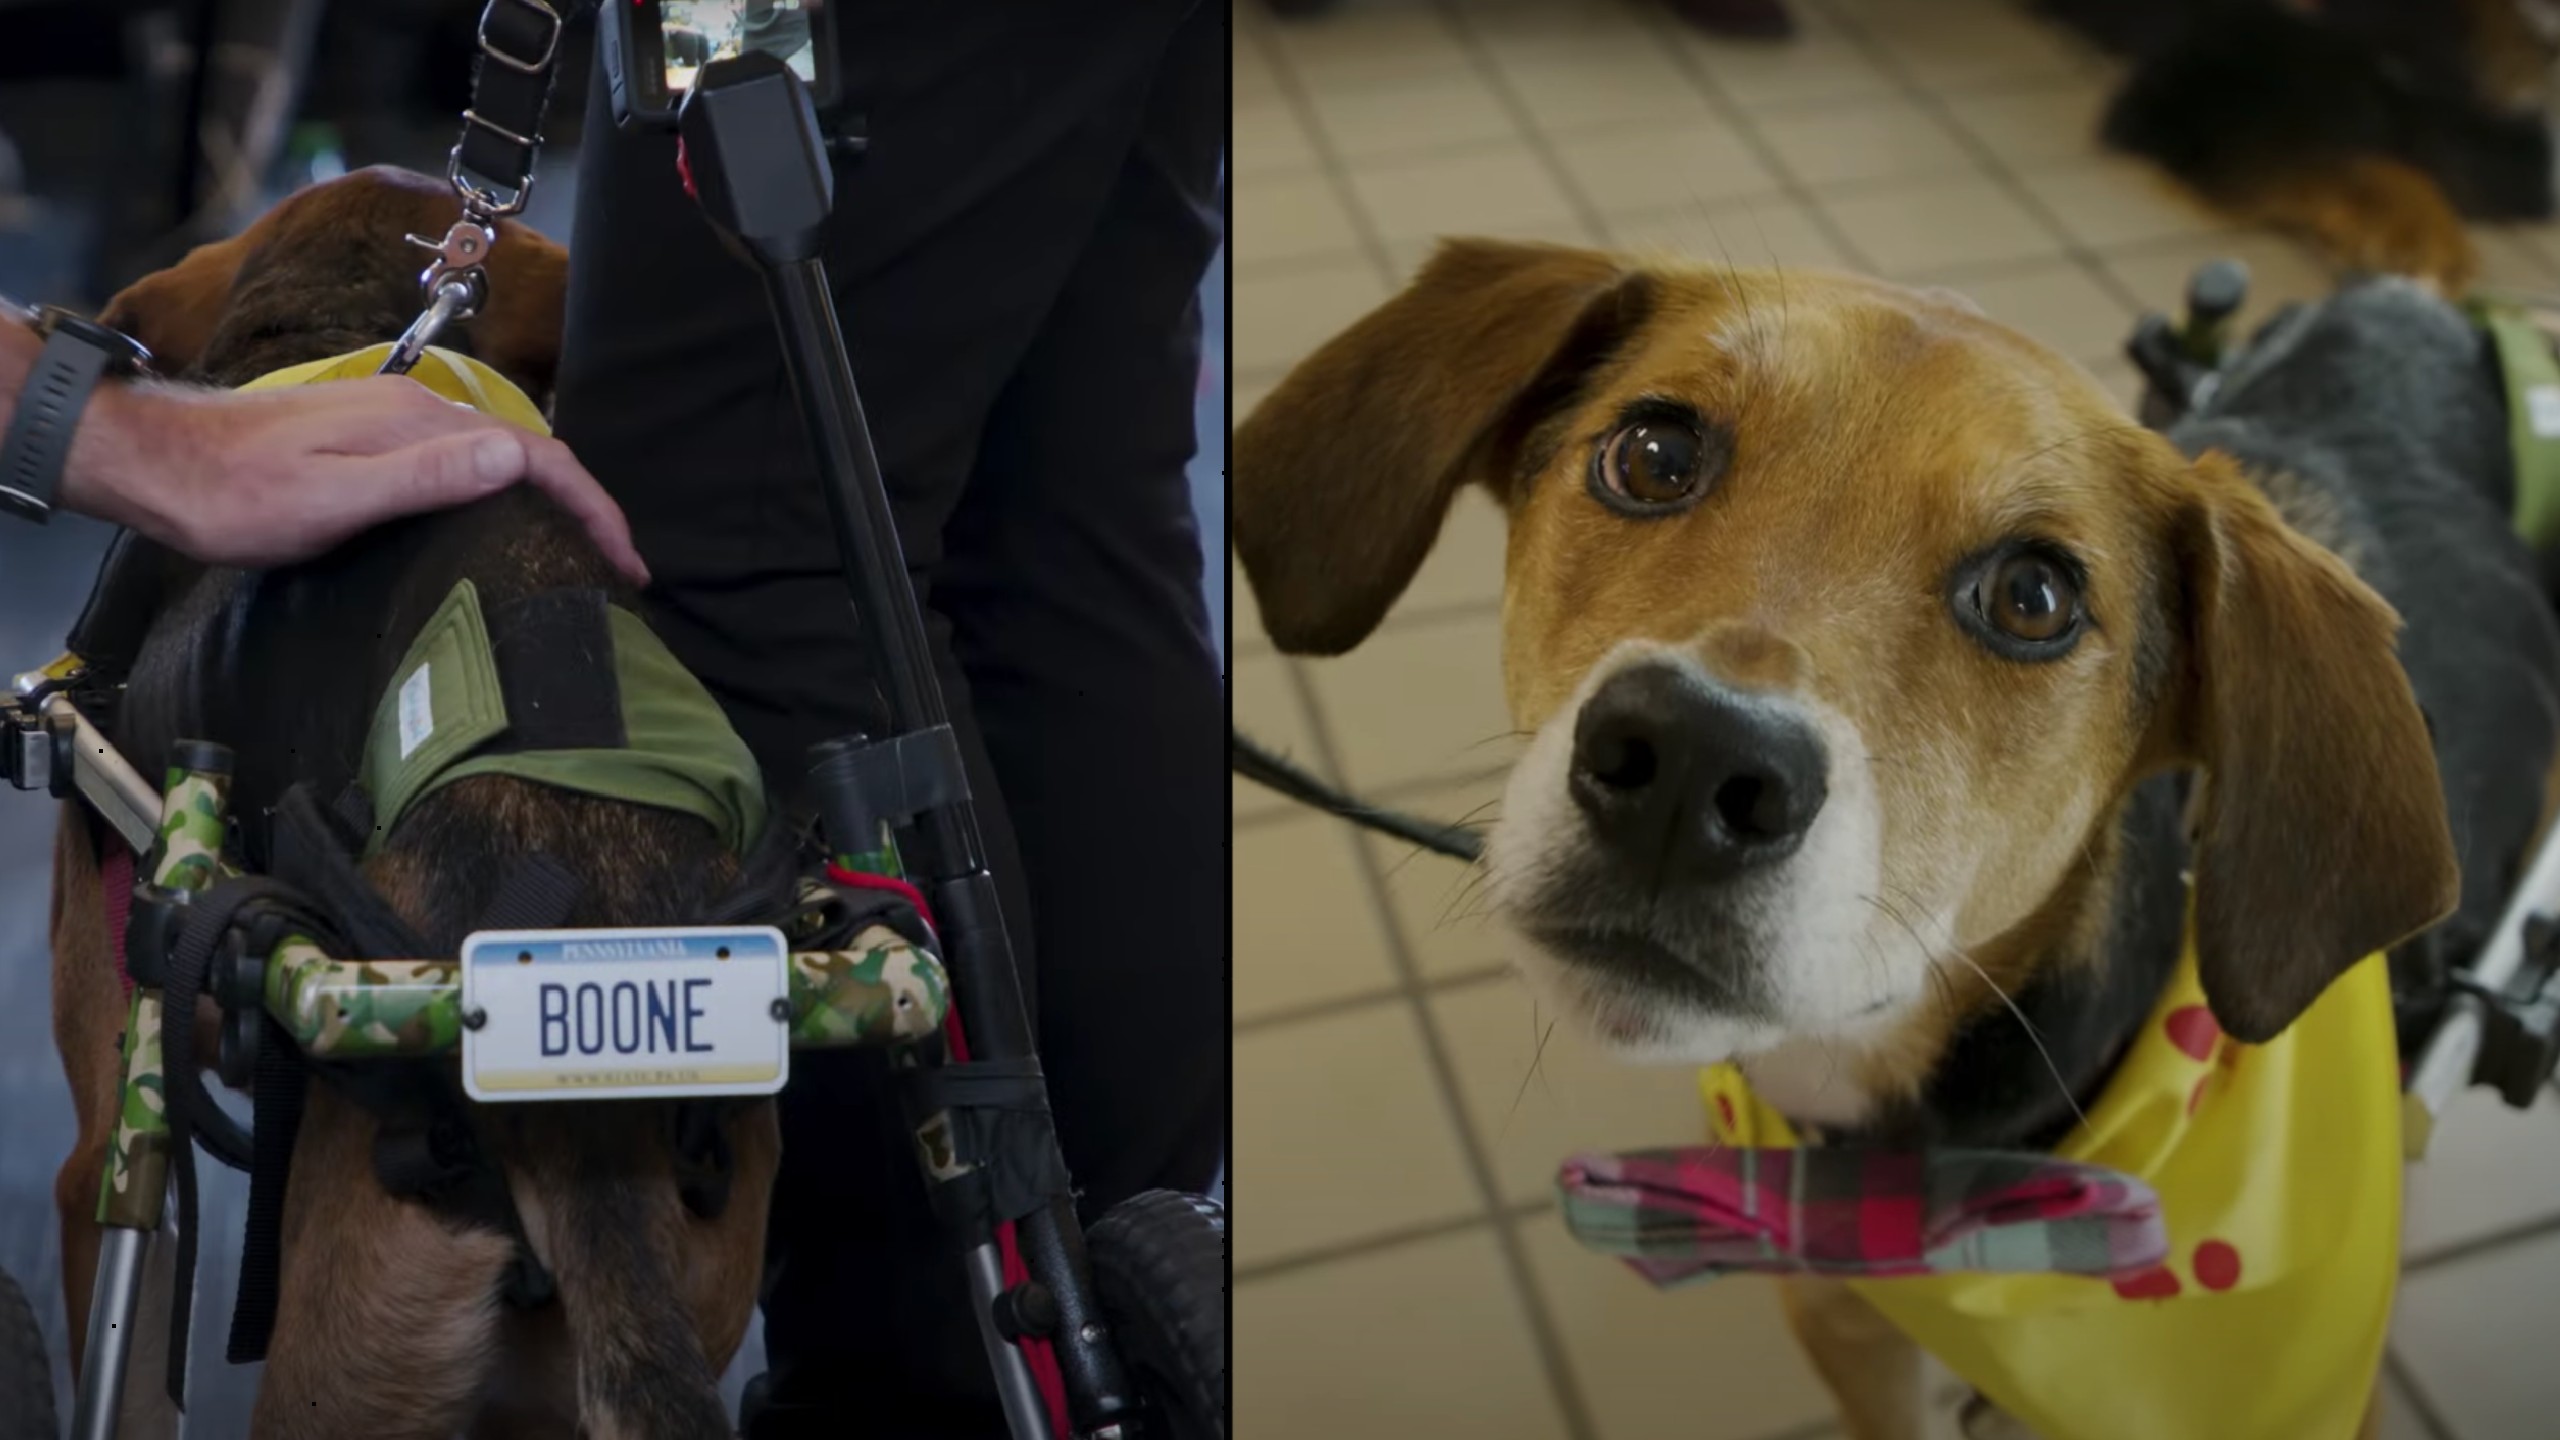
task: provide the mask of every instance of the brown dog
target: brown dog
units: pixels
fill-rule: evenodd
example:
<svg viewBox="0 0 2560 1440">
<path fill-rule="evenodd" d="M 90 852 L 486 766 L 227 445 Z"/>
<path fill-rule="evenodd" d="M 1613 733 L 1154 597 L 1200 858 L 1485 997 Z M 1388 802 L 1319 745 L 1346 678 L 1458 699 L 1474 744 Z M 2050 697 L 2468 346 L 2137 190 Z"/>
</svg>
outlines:
<svg viewBox="0 0 2560 1440">
<path fill-rule="evenodd" d="M 513 1241 L 384 1193 L 373 1172 L 374 1114 L 315 1080 L 297 1139 L 282 1234 L 281 1296 L 252 1434 L 316 1440 L 471 1435 L 728 1436 L 716 1380 L 741 1342 L 755 1299 L 778 1135 L 769 1100 L 722 1112 L 727 1200 L 706 1218 L 682 1204 L 668 1105 L 640 1103 L 489 1106 L 489 1133 L 533 1254 L 557 1281 L 557 1301 L 518 1310 L 500 1302 Z M 631 603 L 578 527 L 527 488 L 458 511 L 385 528 L 316 563 L 250 584 L 236 573 L 173 565 L 165 603 L 134 671 L 110 737 L 148 773 L 175 735 L 221 740 L 239 753 L 235 808 L 252 824 L 285 784 L 328 772 L 355 752 L 376 695 L 424 614 L 460 577 L 472 580 L 492 612 L 522 598 L 582 587 Z M 300 191 L 235 239 L 206 247 L 119 295 L 104 318 L 149 345 L 165 371 L 222 385 L 393 338 L 416 310 L 422 256 L 402 235 L 441 235 L 457 211 L 447 186 L 379 168 Z M 570 926 L 695 923 L 742 873 L 702 820 L 489 775 L 454 781 L 408 810 L 364 875 L 405 924 L 447 955 L 488 904 L 497 862 L 534 852 L 564 864 L 583 886 Z M 103 827 L 71 804 L 58 835 L 53 921 L 55 1026 L 82 1137 L 58 1180 L 71 1334 L 82 1337 L 99 1238 L 92 1218 L 117 1101 L 120 1002 L 98 868 Z M 556 364 L 567 257 L 559 245 L 508 221 L 490 259 L 488 311 L 439 341 L 485 360 L 543 402 Z M 129 1435 L 169 1420 L 160 1384 L 165 1316 L 148 1312 L 127 1380 Z M 199 1055 L 213 1055 L 210 1005 L 200 1012 Z"/>
<path fill-rule="evenodd" d="M 2446 915 L 2459 881 L 2430 735 L 2394 651 L 2395 611 L 2220 454 L 2193 460 L 2130 423 L 2086 374 L 1956 300 L 1844 276 L 1670 268 L 1552 246 L 1450 241 L 1407 290 L 1307 359 L 1235 433 L 1233 536 L 1268 630 L 1284 652 L 1337 654 L 1369 635 L 1418 568 L 1458 487 L 1485 485 L 1509 514 L 1502 667 L 1511 710 L 1530 741 L 1485 852 L 1492 907 L 1529 941 L 1522 967 L 1535 990 L 1628 1059 L 1683 1064 L 1738 1059 L 1757 1094 L 1801 1128 L 1963 1144 L 2049 1144 L 2159 993 L 2143 968 L 2178 947 L 2192 866 L 2195 947 L 2213 1013 L 2229 1036 L 2258 1043 L 2282 1033 L 2348 967 Z M 1794 1286 L 1790 1313 L 1861 1439 L 1917 1435 L 1918 1371 L 1912 1345 L 1842 1285 Z M 1995 1076 L 2027 1101 L 1997 1098 L 1951 1058 L 1985 1015 L 2071 975 L 2132 977 L 2043 1016 L 2053 1052 Z M 2183 827 L 2154 776 L 2203 774 Z"/>
</svg>

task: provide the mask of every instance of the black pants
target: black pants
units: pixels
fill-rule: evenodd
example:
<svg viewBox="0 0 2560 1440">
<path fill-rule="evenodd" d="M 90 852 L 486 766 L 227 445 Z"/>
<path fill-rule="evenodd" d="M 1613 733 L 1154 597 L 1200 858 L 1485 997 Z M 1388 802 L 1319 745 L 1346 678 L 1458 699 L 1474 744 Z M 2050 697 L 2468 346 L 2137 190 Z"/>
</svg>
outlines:
<svg viewBox="0 0 2560 1440">
<path fill-rule="evenodd" d="M 1202 603 L 1203 550 L 1185 482 L 1201 353 L 1196 290 L 1221 238 L 1227 54 L 1225 5 L 871 0 L 838 7 L 848 108 L 866 117 L 870 152 L 839 166 L 828 262 L 855 369 L 964 749 L 1027 988 L 1036 980 L 1040 1041 L 1064 1151 L 1088 1217 L 1149 1186 L 1205 1190 L 1220 1160 L 1225 1110 L 1223 689 Z M 653 618 L 673 650 L 718 696 L 778 787 L 794 790 L 810 743 L 878 723 L 824 511 L 760 286 L 682 195 L 671 137 L 616 135 L 596 84 L 581 169 L 557 431 L 625 506 L 655 577 Z M 775 1199 L 766 1331 L 775 1403 L 753 1436 L 990 1437 L 1004 1433 L 956 1258 L 936 1233 L 882 1067 L 874 1056 L 802 1053 L 782 1102 L 785 1151 Z"/>
</svg>

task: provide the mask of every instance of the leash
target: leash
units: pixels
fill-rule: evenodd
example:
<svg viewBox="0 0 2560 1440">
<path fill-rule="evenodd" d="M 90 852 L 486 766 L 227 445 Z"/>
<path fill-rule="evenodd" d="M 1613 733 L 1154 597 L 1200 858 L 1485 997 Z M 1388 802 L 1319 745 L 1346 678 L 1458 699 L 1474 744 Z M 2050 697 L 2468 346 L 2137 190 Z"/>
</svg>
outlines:
<svg viewBox="0 0 2560 1440">
<path fill-rule="evenodd" d="M 1230 770 L 1286 797 L 1356 824 L 1445 856 L 1472 863 L 1481 859 L 1482 837 L 1462 827 L 1434 823 L 1360 801 L 1246 737 L 1230 725 Z"/>
<path fill-rule="evenodd" d="M 486 261 L 497 239 L 498 221 L 523 211 L 532 193 L 541 126 L 554 89 L 564 15 L 547 0 L 490 0 L 479 21 L 472 103 L 462 112 L 462 133 L 449 154 L 446 174 L 464 212 L 440 240 L 411 234 L 405 240 L 436 255 L 420 278 L 426 306 L 399 338 L 378 374 L 407 374 L 445 328 L 475 316 L 487 301 Z"/>
</svg>

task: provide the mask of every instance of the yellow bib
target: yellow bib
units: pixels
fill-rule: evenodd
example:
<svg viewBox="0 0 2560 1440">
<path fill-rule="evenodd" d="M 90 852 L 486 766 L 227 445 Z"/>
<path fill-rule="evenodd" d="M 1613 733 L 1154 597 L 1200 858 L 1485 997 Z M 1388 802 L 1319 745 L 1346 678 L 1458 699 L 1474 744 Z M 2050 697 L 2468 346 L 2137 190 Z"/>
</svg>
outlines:
<svg viewBox="0 0 2560 1440">
<path fill-rule="evenodd" d="M 409 375 L 438 395 L 545 436 L 551 433 L 540 411 L 521 389 L 480 360 L 430 345 Z M 370 376 L 377 373 L 393 347 L 386 342 L 344 355 L 292 366 L 264 375 L 237 388 L 243 391 L 265 390 Z"/>
<path fill-rule="evenodd" d="M 1966 1275 L 1852 1280 L 1847 1283 L 1950 1369 L 2046 1440 L 2349 1440 L 2372 1400 L 2397 1280 L 2402 1160 L 2396 1041 L 2384 958 L 2360 962 L 2273 1043 L 2249 1047 L 2222 1036 L 2207 1011 L 2191 945 L 2114 1078 L 2056 1155 L 2143 1178 L 2160 1194 L 2171 1249 L 2164 1269 L 2129 1283 L 2059 1275 Z M 1701 1075 L 1713 1136 L 1725 1145 L 1792 1146 L 1798 1142 L 1784 1119 L 1757 1100 L 1734 1067 L 1720 1064 Z"/>
</svg>

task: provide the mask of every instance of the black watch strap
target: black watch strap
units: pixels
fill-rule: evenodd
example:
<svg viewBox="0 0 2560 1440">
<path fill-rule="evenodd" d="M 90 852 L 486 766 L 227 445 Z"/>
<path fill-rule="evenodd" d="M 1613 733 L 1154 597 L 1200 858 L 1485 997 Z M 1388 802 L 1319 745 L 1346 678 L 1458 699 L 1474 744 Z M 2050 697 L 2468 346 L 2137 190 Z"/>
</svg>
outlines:
<svg viewBox="0 0 2560 1440">
<path fill-rule="evenodd" d="M 38 324 L 48 339 L 20 394 L 0 450 L 0 511 L 42 524 L 50 517 L 80 418 L 99 380 L 110 373 L 130 373 L 139 366 L 143 351 L 128 338 L 64 312 L 46 311 Z"/>
</svg>

